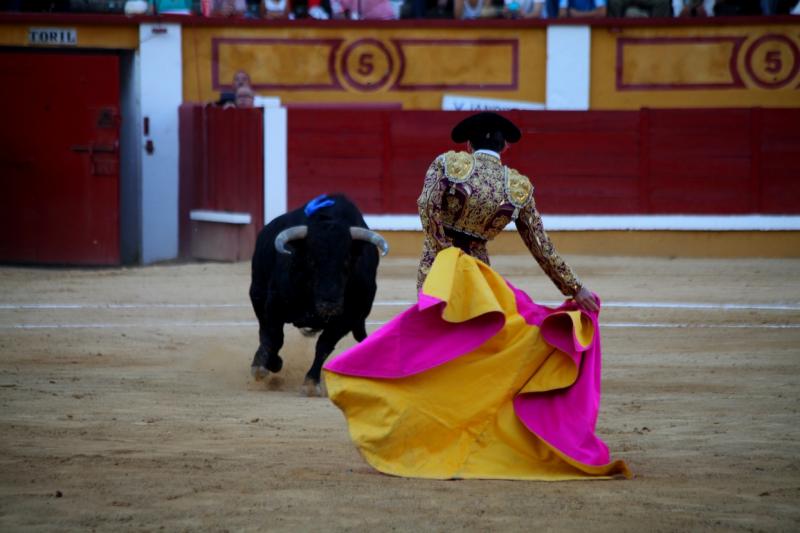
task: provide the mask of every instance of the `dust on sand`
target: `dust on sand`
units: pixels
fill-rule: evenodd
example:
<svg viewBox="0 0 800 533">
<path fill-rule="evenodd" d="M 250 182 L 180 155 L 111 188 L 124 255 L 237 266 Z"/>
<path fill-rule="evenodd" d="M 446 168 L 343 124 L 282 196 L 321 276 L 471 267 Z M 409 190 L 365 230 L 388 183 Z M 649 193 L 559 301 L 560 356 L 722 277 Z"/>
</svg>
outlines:
<svg viewBox="0 0 800 533">
<path fill-rule="evenodd" d="M 287 327 L 284 371 L 263 383 L 253 383 L 248 367 L 257 342 L 257 330 L 247 297 L 249 264 L 190 264 L 111 269 L 0 268 L 0 526 L 0 530 L 112 530 L 314 531 L 375 530 L 424 531 L 627 531 L 800 530 L 800 262 L 795 260 L 686 260 L 571 257 L 572 266 L 606 302 L 734 303 L 739 307 L 608 307 L 604 309 L 604 394 L 598 430 L 616 457 L 626 459 L 636 476 L 633 480 L 562 482 L 434 481 L 388 477 L 371 470 L 350 443 L 344 418 L 327 399 L 302 397 L 299 392 L 315 343 Z M 538 300 L 557 301 L 559 295 L 529 257 L 496 257 L 494 267 Z M 378 302 L 407 302 L 414 299 L 415 259 L 389 258 L 381 263 Z M 375 306 L 369 321 L 383 322 L 404 308 L 401 304 Z M 337 352 L 354 343 L 350 337 L 340 343 Z M 68 309 L 43 304 L 72 304 Z"/>
</svg>

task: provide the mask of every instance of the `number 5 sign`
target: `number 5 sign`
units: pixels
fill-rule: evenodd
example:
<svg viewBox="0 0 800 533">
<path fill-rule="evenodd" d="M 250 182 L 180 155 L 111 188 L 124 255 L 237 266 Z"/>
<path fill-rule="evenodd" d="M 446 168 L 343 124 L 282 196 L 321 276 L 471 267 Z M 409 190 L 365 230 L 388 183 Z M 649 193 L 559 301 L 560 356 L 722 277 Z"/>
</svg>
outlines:
<svg viewBox="0 0 800 533">
<path fill-rule="evenodd" d="M 341 71 L 347 82 L 355 88 L 364 91 L 375 91 L 385 86 L 389 80 L 393 70 L 393 58 L 383 43 L 375 39 L 360 39 L 350 44 L 344 51 L 341 58 Z"/>
<path fill-rule="evenodd" d="M 768 89 L 778 89 L 790 83 L 800 68 L 800 53 L 795 43 L 785 35 L 769 34 L 761 37 L 754 41 L 748 49 L 745 58 L 745 67 L 748 74 L 755 83 L 760 87 Z"/>
</svg>

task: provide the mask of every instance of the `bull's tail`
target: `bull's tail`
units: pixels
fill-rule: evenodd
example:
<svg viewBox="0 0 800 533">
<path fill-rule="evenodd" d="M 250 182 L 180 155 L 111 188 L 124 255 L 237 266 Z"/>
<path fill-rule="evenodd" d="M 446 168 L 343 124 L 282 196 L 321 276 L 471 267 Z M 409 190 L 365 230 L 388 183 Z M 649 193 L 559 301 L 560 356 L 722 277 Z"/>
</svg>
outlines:
<svg viewBox="0 0 800 533">
<path fill-rule="evenodd" d="M 319 329 L 305 327 L 303 328 L 299 328 L 300 331 L 302 335 L 309 338 L 314 337 L 322 331 L 322 328 L 317 328 Z"/>
</svg>

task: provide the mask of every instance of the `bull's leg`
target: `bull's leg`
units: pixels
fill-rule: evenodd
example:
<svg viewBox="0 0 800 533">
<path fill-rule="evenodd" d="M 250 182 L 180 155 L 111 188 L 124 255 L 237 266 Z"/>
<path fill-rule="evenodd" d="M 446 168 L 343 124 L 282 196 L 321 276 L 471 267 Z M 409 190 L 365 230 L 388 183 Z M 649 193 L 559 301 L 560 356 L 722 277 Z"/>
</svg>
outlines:
<svg viewBox="0 0 800 533">
<path fill-rule="evenodd" d="M 362 342 L 367 336 L 365 325 L 365 320 L 359 320 L 353 327 L 353 335 L 354 339 L 358 342 Z"/>
<path fill-rule="evenodd" d="M 252 284 L 250 290 L 250 298 L 253 309 L 259 324 L 259 345 L 254 355 L 251 365 L 251 374 L 257 381 L 265 378 L 268 374 L 268 370 L 266 369 L 267 353 L 264 347 L 263 340 L 265 336 L 266 326 L 265 313 L 266 299 L 267 301 L 266 290 L 256 284 Z"/>
<path fill-rule="evenodd" d="M 251 364 L 251 373 L 256 380 L 261 380 L 267 377 L 270 371 L 277 372 L 281 370 L 283 362 L 278 353 L 284 343 L 283 320 L 273 313 L 269 313 L 270 319 L 267 319 L 268 315 L 264 305 L 258 307 L 256 299 L 251 299 L 259 322 L 259 345 Z"/>
<path fill-rule="evenodd" d="M 256 380 L 262 380 L 268 376 L 270 372 L 277 372 L 281 370 L 283 363 L 282 359 L 277 353 L 283 344 L 283 334 L 282 327 L 279 326 L 275 331 L 268 335 L 266 340 L 262 340 L 254 356 L 251 366 L 251 373 Z"/>
<path fill-rule="evenodd" d="M 352 279 L 346 299 L 350 307 L 345 314 L 353 318 L 352 330 L 353 336 L 357 342 L 362 342 L 367 336 L 365 324 L 367 318 L 371 310 L 372 305 L 376 293 L 377 287 L 374 281 L 374 274 L 375 268 L 370 269 L 368 266 L 361 264 L 359 267 L 362 275 Z M 367 277 L 365 273 L 371 269 L 373 275 Z M 365 258 L 367 256 L 362 256 L 362 263 Z"/>
<path fill-rule="evenodd" d="M 304 387 L 306 394 L 309 396 L 317 395 L 322 397 L 322 389 L 320 384 L 322 367 L 326 359 L 334 349 L 337 343 L 348 333 L 349 328 L 346 324 L 337 323 L 330 325 L 323 330 L 316 344 L 315 357 L 314 361 L 305 378 Z"/>
</svg>

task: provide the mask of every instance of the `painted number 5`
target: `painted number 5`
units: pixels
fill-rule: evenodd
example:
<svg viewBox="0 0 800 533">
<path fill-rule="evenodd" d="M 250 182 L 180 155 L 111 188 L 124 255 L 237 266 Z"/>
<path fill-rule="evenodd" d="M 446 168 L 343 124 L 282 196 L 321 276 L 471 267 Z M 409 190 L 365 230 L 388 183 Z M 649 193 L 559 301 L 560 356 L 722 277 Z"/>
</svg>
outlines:
<svg viewBox="0 0 800 533">
<path fill-rule="evenodd" d="M 372 73 L 374 69 L 373 58 L 373 53 L 362 53 L 359 57 L 359 64 L 357 72 L 363 76 L 366 76 Z"/>
<path fill-rule="evenodd" d="M 776 74 L 780 72 L 782 67 L 781 53 L 777 50 L 772 50 L 765 53 L 765 62 L 766 64 L 765 71 L 771 74 Z"/>
</svg>

